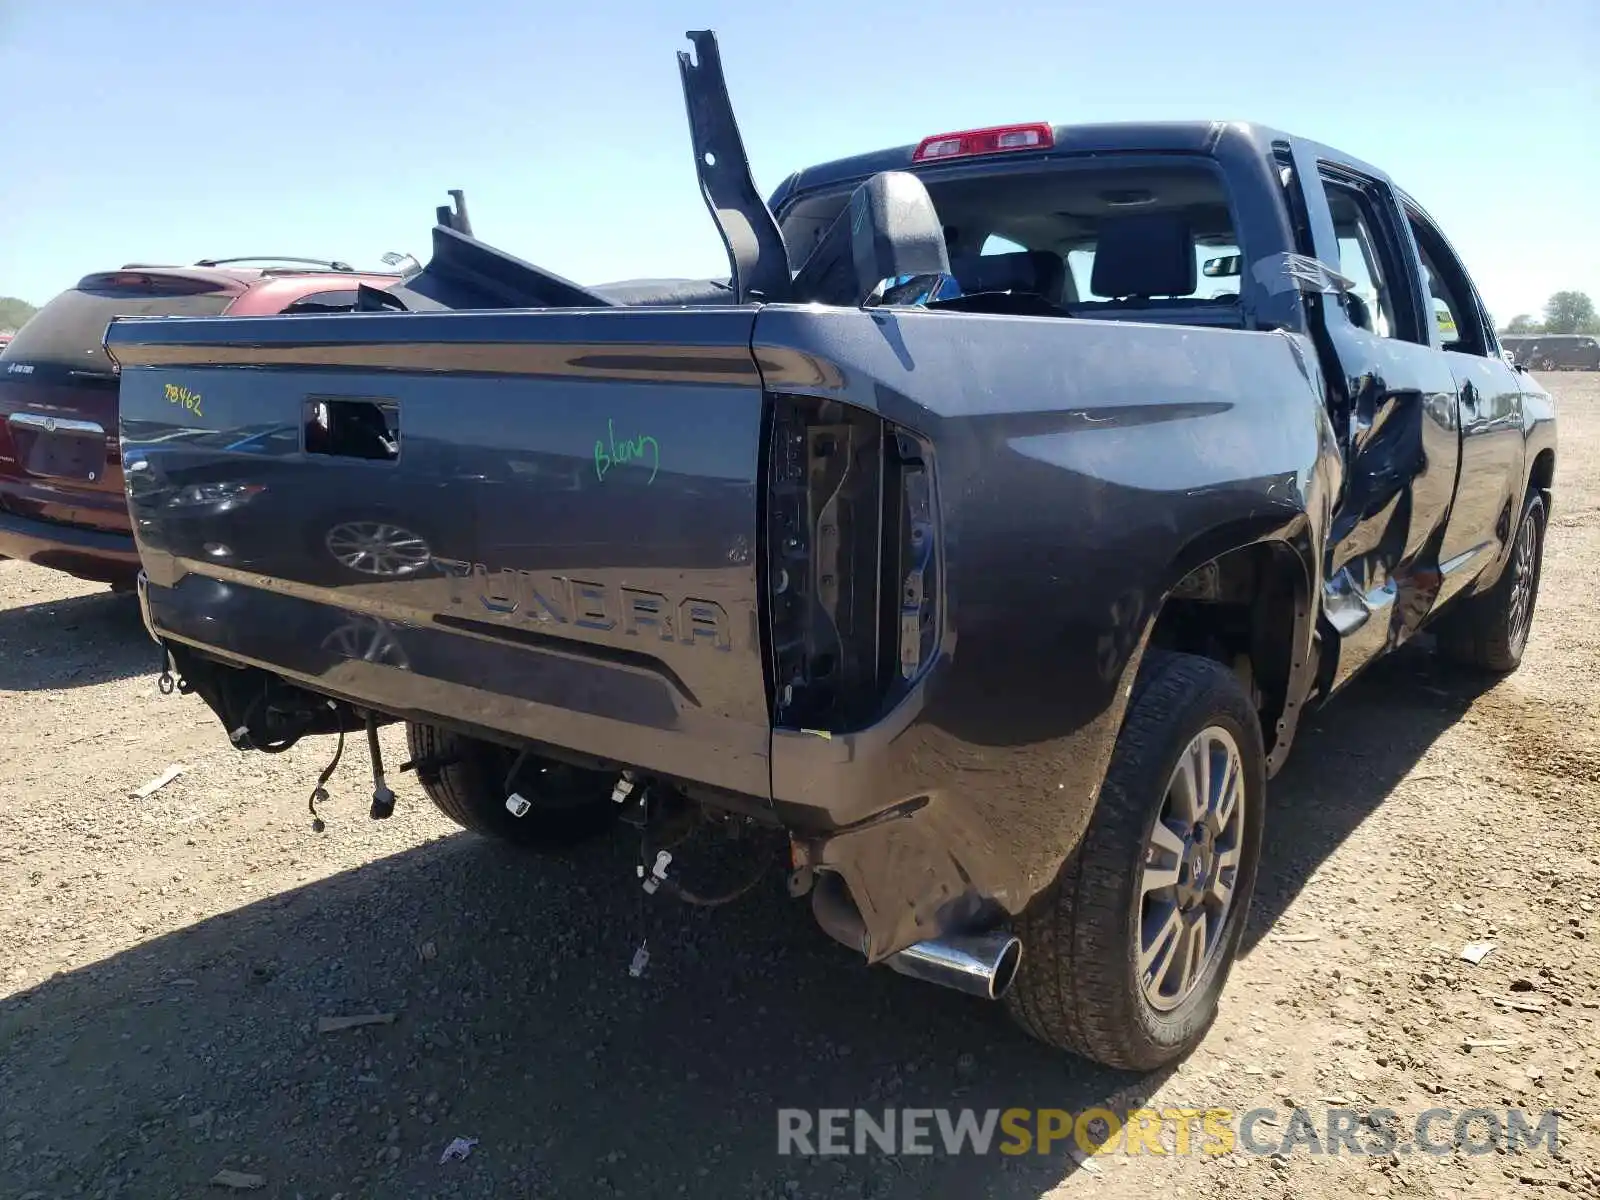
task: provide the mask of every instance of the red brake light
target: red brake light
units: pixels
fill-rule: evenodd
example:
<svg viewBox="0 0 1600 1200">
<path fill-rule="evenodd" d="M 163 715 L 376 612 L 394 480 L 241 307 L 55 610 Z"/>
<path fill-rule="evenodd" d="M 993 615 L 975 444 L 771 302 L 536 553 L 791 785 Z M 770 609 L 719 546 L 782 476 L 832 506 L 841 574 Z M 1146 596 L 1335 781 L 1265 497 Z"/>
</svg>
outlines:
<svg viewBox="0 0 1600 1200">
<path fill-rule="evenodd" d="M 1026 123 L 943 134 L 923 139 L 912 156 L 913 163 L 1014 151 L 1047 149 L 1053 147 L 1053 128 L 1047 123 Z"/>
</svg>

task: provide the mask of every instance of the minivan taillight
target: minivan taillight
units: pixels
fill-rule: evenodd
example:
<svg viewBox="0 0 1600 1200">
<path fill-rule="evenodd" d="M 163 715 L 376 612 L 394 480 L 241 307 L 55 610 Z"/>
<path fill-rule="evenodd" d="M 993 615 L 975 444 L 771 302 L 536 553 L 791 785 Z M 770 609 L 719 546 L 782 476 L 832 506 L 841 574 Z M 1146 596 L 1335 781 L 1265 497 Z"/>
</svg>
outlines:
<svg viewBox="0 0 1600 1200">
<path fill-rule="evenodd" d="M 171 274 L 160 274 L 135 270 L 92 273 L 82 278 L 76 286 L 78 290 L 100 294 L 128 293 L 142 297 L 203 295 L 214 293 L 226 293 L 227 289 L 219 287 L 214 280 Z"/>
</svg>

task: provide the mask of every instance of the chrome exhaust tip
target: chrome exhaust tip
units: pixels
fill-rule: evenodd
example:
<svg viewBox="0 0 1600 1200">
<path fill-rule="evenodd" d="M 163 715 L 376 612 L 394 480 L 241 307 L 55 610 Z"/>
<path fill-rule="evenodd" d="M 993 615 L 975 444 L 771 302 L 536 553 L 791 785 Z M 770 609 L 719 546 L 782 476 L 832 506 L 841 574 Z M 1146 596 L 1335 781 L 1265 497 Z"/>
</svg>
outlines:
<svg viewBox="0 0 1600 1200">
<path fill-rule="evenodd" d="M 1014 981 L 1022 956 L 1022 944 L 1018 938 L 1006 932 L 993 932 L 984 934 L 951 936 L 917 943 L 889 957 L 885 963 L 900 974 L 990 1000 L 1001 999 Z"/>
</svg>

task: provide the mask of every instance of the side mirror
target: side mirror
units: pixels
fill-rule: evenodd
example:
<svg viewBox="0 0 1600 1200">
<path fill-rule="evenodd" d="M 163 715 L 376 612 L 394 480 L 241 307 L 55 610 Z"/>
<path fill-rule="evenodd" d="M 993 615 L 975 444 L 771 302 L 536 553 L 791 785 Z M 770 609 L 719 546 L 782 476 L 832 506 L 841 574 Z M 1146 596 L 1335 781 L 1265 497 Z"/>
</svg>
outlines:
<svg viewBox="0 0 1600 1200">
<path fill-rule="evenodd" d="M 1241 257 L 1238 253 L 1206 260 L 1202 267 L 1202 275 L 1212 278 L 1225 277 L 1238 277 L 1241 273 Z"/>
</svg>

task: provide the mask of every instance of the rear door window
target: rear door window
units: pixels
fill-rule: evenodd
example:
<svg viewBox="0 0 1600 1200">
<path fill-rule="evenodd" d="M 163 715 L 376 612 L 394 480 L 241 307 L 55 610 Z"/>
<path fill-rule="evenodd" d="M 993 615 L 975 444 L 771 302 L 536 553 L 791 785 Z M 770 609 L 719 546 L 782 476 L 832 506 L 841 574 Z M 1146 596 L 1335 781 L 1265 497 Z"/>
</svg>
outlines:
<svg viewBox="0 0 1600 1200">
<path fill-rule="evenodd" d="M 115 370 L 102 345 L 108 323 L 115 317 L 156 315 L 205 316 L 222 314 L 233 298 L 230 292 L 218 291 L 210 280 L 121 272 L 84 278 L 76 287 L 55 297 L 22 327 L 0 355 L 0 362 L 109 375 Z"/>
<path fill-rule="evenodd" d="M 1339 249 L 1338 272 L 1353 284 L 1349 292 L 1360 304 L 1346 306 L 1353 322 L 1382 337 L 1426 342 L 1411 330 L 1402 328 L 1396 313 L 1396 282 L 1403 279 L 1404 273 L 1393 246 L 1380 236 L 1380 225 L 1373 210 L 1371 196 L 1360 185 L 1323 176 L 1322 180 Z"/>
<path fill-rule="evenodd" d="M 1440 232 L 1419 210 L 1408 206 L 1406 214 L 1420 256 L 1430 312 L 1440 343 L 1445 350 L 1483 357 L 1494 357 L 1497 353 L 1486 317 L 1480 310 L 1477 296 L 1466 270 Z"/>
</svg>

